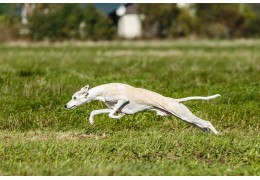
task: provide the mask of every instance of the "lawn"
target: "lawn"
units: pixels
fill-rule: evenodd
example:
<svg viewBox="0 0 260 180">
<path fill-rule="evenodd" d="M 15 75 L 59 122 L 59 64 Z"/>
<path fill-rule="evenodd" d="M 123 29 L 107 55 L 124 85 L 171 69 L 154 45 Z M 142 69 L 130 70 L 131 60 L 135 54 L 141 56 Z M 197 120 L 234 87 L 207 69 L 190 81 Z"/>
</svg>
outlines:
<svg viewBox="0 0 260 180">
<path fill-rule="evenodd" d="M 23 43 L 8 43 L 0 45 L 0 87 L 1 91 L 0 126 L 0 175 L 260 175 L 260 44 L 260 40 L 247 40 L 213 41 L 203 40 L 197 41 L 185 40 L 159 41 L 90 42 L 36 43 L 31 44 Z M 91 87 L 110 82 L 121 82 L 155 91 L 164 95 L 176 98 L 191 96 L 206 96 L 220 93 L 221 97 L 208 101 L 190 101 L 185 103 L 195 115 L 210 121 L 221 135 L 206 134 L 197 128 L 181 121 L 175 117 L 157 117 L 154 112 L 147 111 L 133 115 L 126 116 L 120 119 L 111 119 L 105 114 L 95 116 L 95 125 L 89 125 L 88 118 L 92 110 L 104 108 L 104 104 L 96 101 L 72 110 L 65 110 L 63 105 L 70 100 L 72 94 L 88 83 Z"/>
</svg>

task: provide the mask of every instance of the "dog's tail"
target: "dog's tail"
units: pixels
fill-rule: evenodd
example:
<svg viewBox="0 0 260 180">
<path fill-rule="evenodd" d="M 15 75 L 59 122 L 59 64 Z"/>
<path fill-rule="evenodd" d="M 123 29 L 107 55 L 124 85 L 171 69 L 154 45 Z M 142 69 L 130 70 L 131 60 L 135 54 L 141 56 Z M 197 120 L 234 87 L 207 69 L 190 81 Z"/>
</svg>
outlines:
<svg viewBox="0 0 260 180">
<path fill-rule="evenodd" d="M 218 94 L 217 94 L 215 95 L 205 97 L 199 96 L 188 97 L 179 99 L 175 99 L 179 102 L 182 102 L 192 100 L 207 100 L 216 98 L 222 95 Z"/>
</svg>

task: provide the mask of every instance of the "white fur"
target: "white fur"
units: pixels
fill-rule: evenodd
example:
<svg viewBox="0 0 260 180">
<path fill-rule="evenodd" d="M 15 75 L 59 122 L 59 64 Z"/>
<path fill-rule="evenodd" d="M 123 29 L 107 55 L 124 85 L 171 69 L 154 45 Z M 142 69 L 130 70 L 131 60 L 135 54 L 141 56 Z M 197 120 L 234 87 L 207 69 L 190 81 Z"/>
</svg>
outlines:
<svg viewBox="0 0 260 180">
<path fill-rule="evenodd" d="M 217 131 L 209 121 L 206 121 L 197 117 L 184 105 L 181 102 L 198 99 L 201 100 L 207 100 L 215 98 L 221 96 L 218 94 L 211 96 L 204 97 L 198 96 L 176 99 L 170 97 L 166 97 L 152 91 L 140 88 L 136 88 L 132 86 L 126 84 L 118 83 L 110 83 L 108 84 L 101 85 L 90 89 L 88 85 L 82 88 L 72 96 L 72 100 L 68 102 L 65 106 L 65 108 L 70 109 L 74 108 L 80 105 L 90 102 L 94 100 L 98 100 L 104 102 L 108 108 L 106 109 L 95 110 L 91 112 L 89 119 L 90 123 L 93 124 L 95 115 L 103 113 L 108 113 L 109 118 L 114 118 L 118 119 L 122 117 L 127 114 L 133 114 L 142 111 L 146 110 L 150 110 L 155 111 L 158 115 L 163 116 L 170 115 L 174 115 L 186 122 L 198 127 L 205 132 L 208 132 L 209 129 L 218 135 Z M 119 115 L 115 114 L 119 113 Z"/>
</svg>

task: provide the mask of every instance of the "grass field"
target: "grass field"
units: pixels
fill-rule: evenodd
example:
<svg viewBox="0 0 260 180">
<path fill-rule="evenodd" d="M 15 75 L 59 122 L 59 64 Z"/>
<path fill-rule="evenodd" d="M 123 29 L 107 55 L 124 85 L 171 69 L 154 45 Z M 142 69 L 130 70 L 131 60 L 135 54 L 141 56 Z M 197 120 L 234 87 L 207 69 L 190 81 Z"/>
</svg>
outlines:
<svg viewBox="0 0 260 180">
<path fill-rule="evenodd" d="M 1 90 L 0 105 L 0 175 L 260 175 L 260 41 L 256 40 L 216 41 L 200 41 L 178 40 L 180 41 L 116 42 L 58 43 L 54 44 L 34 43 L 36 44 L 13 43 L 0 45 L 0 86 Z M 193 113 L 200 117 L 211 121 L 221 135 L 205 134 L 197 128 L 185 123 L 174 117 L 158 117 L 152 112 L 148 111 L 133 115 L 126 116 L 118 120 L 108 118 L 107 114 L 95 116 L 95 125 L 91 126 L 88 122 L 89 113 L 93 110 L 105 107 L 101 102 L 93 102 L 73 110 L 67 110 L 63 108 L 65 103 L 70 100 L 72 94 L 88 83 L 91 87 L 108 82 L 120 82 L 152 90 L 167 96 L 178 98 L 197 95 L 205 96 L 220 93 L 222 97 L 208 101 L 190 101 L 185 103 Z"/>
</svg>

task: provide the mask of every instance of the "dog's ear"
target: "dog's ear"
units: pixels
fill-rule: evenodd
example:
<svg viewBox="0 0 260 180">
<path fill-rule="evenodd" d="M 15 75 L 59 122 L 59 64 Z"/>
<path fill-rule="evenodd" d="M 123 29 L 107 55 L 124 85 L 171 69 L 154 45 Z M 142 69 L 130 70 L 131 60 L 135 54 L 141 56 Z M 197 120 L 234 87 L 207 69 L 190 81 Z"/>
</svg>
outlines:
<svg viewBox="0 0 260 180">
<path fill-rule="evenodd" d="M 89 87 L 89 85 L 87 85 L 82 88 L 81 89 L 82 92 L 85 93 L 88 91 Z"/>
</svg>

